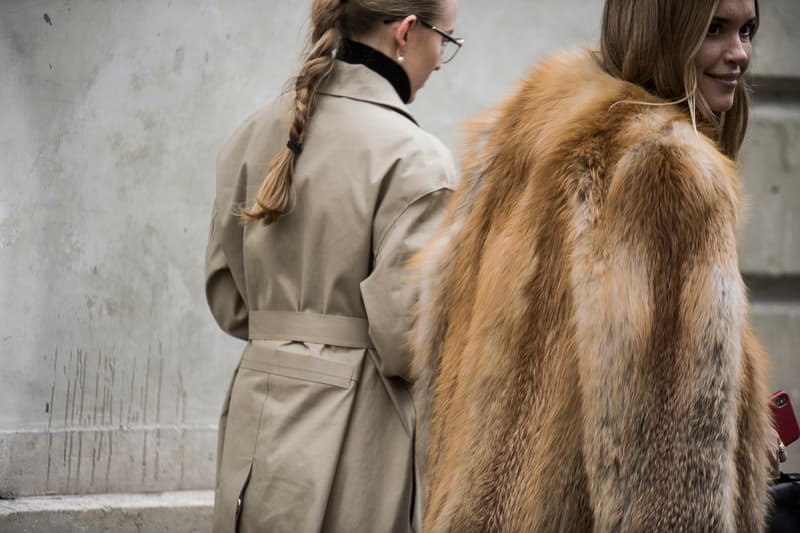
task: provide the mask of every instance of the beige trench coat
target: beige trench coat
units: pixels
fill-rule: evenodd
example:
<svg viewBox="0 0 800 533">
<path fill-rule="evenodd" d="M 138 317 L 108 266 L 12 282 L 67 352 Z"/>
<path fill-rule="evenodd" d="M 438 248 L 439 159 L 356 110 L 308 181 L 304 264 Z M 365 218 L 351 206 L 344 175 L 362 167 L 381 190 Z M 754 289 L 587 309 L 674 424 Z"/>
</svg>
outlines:
<svg viewBox="0 0 800 533">
<path fill-rule="evenodd" d="M 412 294 L 403 265 L 433 236 L 455 182 L 455 170 L 447 148 L 417 125 L 389 82 L 366 67 L 337 61 L 334 73 L 320 95 L 294 175 L 297 202 L 291 213 L 270 226 L 253 224 L 242 227 L 234 208 L 252 203 L 269 159 L 286 144 L 292 95 L 284 95 L 249 118 L 219 152 L 217 187 L 206 257 L 206 292 L 210 310 L 224 331 L 248 341 L 231 384 L 220 417 L 214 531 L 331 532 L 406 532 L 417 519 L 413 449 L 415 418 L 409 388 L 406 338 Z"/>
</svg>

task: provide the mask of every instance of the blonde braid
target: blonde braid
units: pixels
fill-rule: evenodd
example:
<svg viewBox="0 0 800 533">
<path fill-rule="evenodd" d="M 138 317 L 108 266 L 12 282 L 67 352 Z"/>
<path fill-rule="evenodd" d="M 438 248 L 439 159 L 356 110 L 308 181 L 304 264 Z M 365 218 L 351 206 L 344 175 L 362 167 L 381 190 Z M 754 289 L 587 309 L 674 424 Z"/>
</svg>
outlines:
<svg viewBox="0 0 800 533">
<path fill-rule="evenodd" d="M 260 219 L 266 226 L 290 210 L 293 201 L 292 182 L 296 158 L 301 154 L 307 126 L 314 110 L 317 92 L 320 87 L 330 75 L 334 65 L 334 51 L 341 46 L 342 40 L 341 21 L 344 7 L 339 0 L 315 0 L 312 9 L 312 21 L 313 27 L 310 49 L 295 81 L 295 97 L 293 119 L 289 129 L 287 146 L 274 156 L 267 168 L 265 178 L 257 194 L 254 207 L 240 212 L 246 224 Z"/>
</svg>

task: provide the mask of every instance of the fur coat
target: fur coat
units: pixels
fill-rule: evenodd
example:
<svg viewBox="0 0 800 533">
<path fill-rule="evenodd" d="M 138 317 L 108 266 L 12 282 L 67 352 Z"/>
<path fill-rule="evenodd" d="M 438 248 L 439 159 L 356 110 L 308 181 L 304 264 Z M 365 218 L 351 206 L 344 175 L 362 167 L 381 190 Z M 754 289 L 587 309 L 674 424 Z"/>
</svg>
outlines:
<svg viewBox="0 0 800 533">
<path fill-rule="evenodd" d="M 768 423 L 765 357 L 748 324 L 747 294 L 737 264 L 737 229 L 742 195 L 733 162 L 719 153 L 714 142 L 694 129 L 687 114 L 676 105 L 641 105 L 660 102 L 639 87 L 611 77 L 600 68 L 593 54 L 584 50 L 560 55 L 537 66 L 510 97 L 478 124 L 468 145 L 464 179 L 452 200 L 447 219 L 437 238 L 414 260 L 421 291 L 412 339 L 422 465 L 426 479 L 426 532 L 675 531 L 762 531 L 767 502 Z"/>
</svg>

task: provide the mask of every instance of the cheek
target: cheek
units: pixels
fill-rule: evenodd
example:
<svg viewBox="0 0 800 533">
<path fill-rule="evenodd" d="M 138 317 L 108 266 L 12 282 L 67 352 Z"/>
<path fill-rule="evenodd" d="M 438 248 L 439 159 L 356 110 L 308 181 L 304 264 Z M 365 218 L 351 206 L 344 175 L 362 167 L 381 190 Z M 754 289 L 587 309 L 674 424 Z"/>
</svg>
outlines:
<svg viewBox="0 0 800 533">
<path fill-rule="evenodd" d="M 437 64 L 441 55 L 441 45 L 439 42 L 435 42 L 433 46 L 431 46 L 429 56 L 429 60 L 432 65 L 432 69 Z"/>
<path fill-rule="evenodd" d="M 706 42 L 701 47 L 695 59 L 695 67 L 696 67 L 698 76 L 713 66 L 718 55 L 713 44 Z"/>
</svg>

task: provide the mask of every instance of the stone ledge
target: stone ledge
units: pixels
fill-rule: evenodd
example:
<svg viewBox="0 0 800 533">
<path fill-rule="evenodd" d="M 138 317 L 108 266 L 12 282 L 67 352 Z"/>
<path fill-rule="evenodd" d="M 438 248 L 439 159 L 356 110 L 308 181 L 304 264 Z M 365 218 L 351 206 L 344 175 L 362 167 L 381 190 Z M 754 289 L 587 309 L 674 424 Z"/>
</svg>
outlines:
<svg viewBox="0 0 800 533">
<path fill-rule="evenodd" d="M 760 9 L 760 27 L 754 41 L 754 57 L 751 69 L 760 75 L 771 76 L 796 76 L 800 70 L 800 55 L 796 53 L 797 47 L 797 36 L 795 28 L 800 20 L 800 4 L 795 0 L 773 0 L 769 2 L 761 2 Z"/>
<path fill-rule="evenodd" d="M 82 427 L 70 428 L 44 428 L 36 430 L 0 432 L 0 497 L 17 497 L 86 494 L 133 494 L 159 492 L 205 490 L 213 487 L 215 472 L 216 425 L 205 426 L 114 428 Z"/>
<path fill-rule="evenodd" d="M 800 103 L 788 104 L 753 105 L 749 128 L 741 156 L 741 176 L 747 200 L 740 251 L 740 266 L 743 272 L 750 274 L 780 276 L 800 274 L 800 158 L 796 148 L 800 139 Z"/>
<path fill-rule="evenodd" d="M 796 414 L 800 414 L 800 368 L 797 363 L 800 349 L 800 302 L 754 301 L 751 308 L 751 319 L 758 338 L 765 348 L 772 362 L 772 368 L 770 374 L 770 392 L 780 389 L 787 391 L 792 399 Z M 800 440 L 788 447 L 788 462 L 781 466 L 784 472 L 800 472 Z"/>
<path fill-rule="evenodd" d="M 35 497 L 0 501 L 0 531 L 12 533 L 22 533 L 44 531 L 80 531 L 86 533 L 109 531 L 125 533 L 145 531 L 152 532 L 211 532 L 214 492 L 210 491 L 180 491 L 150 494 L 109 494 L 85 496 L 69 496 Z"/>
</svg>

